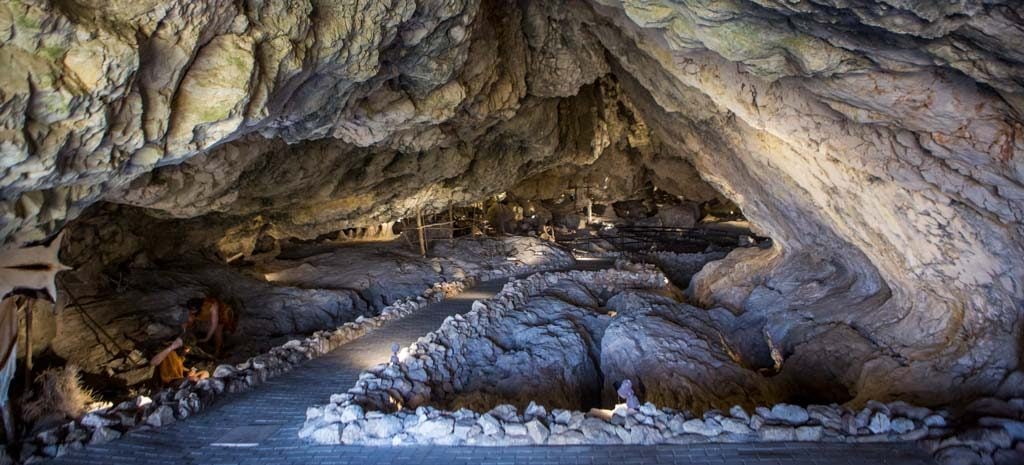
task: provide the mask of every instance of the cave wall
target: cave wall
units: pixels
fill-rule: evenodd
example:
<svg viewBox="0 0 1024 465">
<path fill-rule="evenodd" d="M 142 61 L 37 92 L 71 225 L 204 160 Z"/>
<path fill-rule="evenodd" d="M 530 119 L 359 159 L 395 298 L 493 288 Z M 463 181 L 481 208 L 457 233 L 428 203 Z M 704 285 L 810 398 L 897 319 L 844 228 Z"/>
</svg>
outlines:
<svg viewBox="0 0 1024 465">
<path fill-rule="evenodd" d="M 908 2 L 657 1 L 653 0 L 483 1 L 388 0 L 341 3 L 324 0 L 183 1 L 21 0 L 0 6 L 0 54 L 5 62 L 0 110 L 0 236 L 8 247 L 43 238 L 99 200 L 147 207 L 155 217 L 192 218 L 209 214 L 272 231 L 277 236 L 307 237 L 349 226 L 369 225 L 517 188 L 534 196 L 575 172 L 613 171 L 623 191 L 639 178 L 678 195 L 697 197 L 717 190 L 735 202 L 776 245 L 772 250 L 736 252 L 695 279 L 690 295 L 705 306 L 726 308 L 779 343 L 791 374 L 829 373 L 861 399 L 896 397 L 928 403 L 1012 389 L 1020 384 L 1021 310 L 1024 305 L 1024 51 L 1024 5 L 1014 1 Z M 838 355 L 813 355 L 829 344 L 852 347 Z"/>
</svg>

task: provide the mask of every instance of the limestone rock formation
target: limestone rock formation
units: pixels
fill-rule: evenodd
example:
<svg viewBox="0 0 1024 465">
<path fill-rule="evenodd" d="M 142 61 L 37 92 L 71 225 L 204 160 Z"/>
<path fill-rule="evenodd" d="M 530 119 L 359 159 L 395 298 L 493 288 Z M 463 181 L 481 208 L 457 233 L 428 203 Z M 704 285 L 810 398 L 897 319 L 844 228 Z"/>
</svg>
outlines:
<svg viewBox="0 0 1024 465">
<path fill-rule="evenodd" d="M 575 172 L 622 193 L 645 183 L 699 202 L 720 194 L 737 203 L 774 248 L 738 251 L 699 275 L 691 286 L 693 301 L 738 315 L 745 331 L 769 335 L 784 373 L 822 371 L 851 394 L 854 402 L 898 397 L 931 405 L 986 394 L 1019 395 L 1024 281 L 1024 64 L 1024 5 L 1014 0 L 967 0 L 955 2 L 822 1 L 498 0 L 230 1 L 145 0 L 137 2 L 20 0 L 0 6 L 0 241 L 10 247 L 45 238 L 101 200 L 149 208 L 149 216 L 217 222 L 227 230 L 247 225 L 278 238 L 308 238 L 347 227 L 370 226 L 507 191 L 547 198 L 551 184 Z M 839 359 L 824 355 L 837 345 L 846 348 Z"/>
</svg>

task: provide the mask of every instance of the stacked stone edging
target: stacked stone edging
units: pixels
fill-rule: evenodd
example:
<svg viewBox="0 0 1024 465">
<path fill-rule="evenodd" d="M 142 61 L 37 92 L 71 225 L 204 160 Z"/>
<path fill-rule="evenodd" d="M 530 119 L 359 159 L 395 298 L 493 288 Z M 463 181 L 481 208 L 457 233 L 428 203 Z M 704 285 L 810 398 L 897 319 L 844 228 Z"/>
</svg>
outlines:
<svg viewBox="0 0 1024 465">
<path fill-rule="evenodd" d="M 383 308 L 377 317 L 360 317 L 333 330 L 318 331 L 301 340 L 295 339 L 236 365 L 219 365 L 207 379 L 194 382 L 185 380 L 173 388 L 165 388 L 152 398 L 140 396 L 113 406 L 92 411 L 80 418 L 40 432 L 26 439 L 22 445 L 21 462 L 26 463 L 62 455 L 68 450 L 111 441 L 129 431 L 146 427 L 156 428 L 188 418 L 230 394 L 243 392 L 281 374 L 286 373 L 305 361 L 317 358 L 390 322 L 404 317 L 431 304 L 459 294 L 476 283 L 534 272 L 570 267 L 575 262 L 568 253 L 556 253 L 537 264 L 511 262 L 460 280 L 435 284 L 420 295 L 401 299 Z"/>
<path fill-rule="evenodd" d="M 495 298 L 476 303 L 467 315 L 447 318 L 440 329 L 423 337 L 407 349 L 409 355 L 397 365 L 379 365 L 364 372 L 355 386 L 345 393 L 332 395 L 328 405 L 311 407 L 299 436 L 323 444 L 400 445 L 462 445 L 485 446 L 536 445 L 676 444 L 727 442 L 917 442 L 943 463 L 1024 463 L 1024 399 L 983 399 L 987 415 L 968 423 L 966 413 L 915 406 L 901 401 L 886 403 L 871 401 L 857 410 L 836 404 L 802 406 L 787 404 L 756 407 L 752 412 L 736 405 L 727 412 L 712 409 L 699 415 L 646 403 L 634 411 L 619 405 L 613 410 L 572 411 L 557 409 L 551 411 L 532 403 L 521 413 L 513 405 L 500 405 L 485 413 L 462 409 L 453 412 L 430 407 L 432 386 L 450 394 L 451 370 L 458 369 L 437 362 L 451 349 L 437 342 L 453 340 L 460 333 L 473 335 L 478 321 L 502 317 L 560 279 L 582 277 L 610 285 L 664 287 L 666 277 L 649 266 L 637 271 L 616 271 L 552 273 L 538 274 L 508 283 Z"/>
</svg>

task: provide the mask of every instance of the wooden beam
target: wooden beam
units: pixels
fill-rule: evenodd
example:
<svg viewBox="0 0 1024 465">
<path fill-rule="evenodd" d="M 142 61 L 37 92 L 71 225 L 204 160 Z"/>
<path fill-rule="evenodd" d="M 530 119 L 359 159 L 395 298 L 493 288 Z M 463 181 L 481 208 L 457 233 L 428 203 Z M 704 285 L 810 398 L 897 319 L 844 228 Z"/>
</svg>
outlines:
<svg viewBox="0 0 1024 465">
<path fill-rule="evenodd" d="M 28 299 L 22 298 L 20 304 L 24 306 L 25 312 L 25 376 L 26 382 L 24 388 L 26 397 L 31 389 L 32 382 L 33 360 L 33 342 L 32 337 L 33 315 L 33 307 Z M 56 306 L 56 302 L 52 305 Z"/>
<path fill-rule="evenodd" d="M 417 207 L 416 212 L 417 227 L 421 256 L 426 258 L 426 245 L 424 227 L 423 228 L 422 212 L 420 207 Z"/>
<path fill-rule="evenodd" d="M 453 204 L 450 199 L 448 207 L 448 219 L 451 226 L 451 244 L 454 245 L 454 241 L 455 227 L 453 211 Z"/>
</svg>

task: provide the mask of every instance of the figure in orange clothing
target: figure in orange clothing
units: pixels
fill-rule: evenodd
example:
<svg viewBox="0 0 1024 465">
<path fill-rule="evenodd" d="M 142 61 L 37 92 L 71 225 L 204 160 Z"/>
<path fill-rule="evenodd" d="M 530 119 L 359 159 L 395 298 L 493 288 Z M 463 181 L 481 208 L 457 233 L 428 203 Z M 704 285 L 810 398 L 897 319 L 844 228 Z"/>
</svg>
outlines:
<svg viewBox="0 0 1024 465">
<path fill-rule="evenodd" d="M 214 356 L 219 358 L 222 353 L 224 333 L 233 334 L 237 326 L 237 321 L 233 310 L 229 305 L 218 299 L 209 296 L 204 299 L 191 299 L 187 305 L 189 313 L 188 325 L 192 326 L 196 321 L 204 323 L 207 329 L 206 335 L 200 342 L 207 342 L 213 337 L 214 343 Z"/>
<path fill-rule="evenodd" d="M 175 339 L 172 343 L 156 355 L 150 360 L 150 364 L 155 367 L 160 380 L 163 385 L 167 385 L 186 378 L 192 381 L 197 381 L 209 377 L 209 372 L 202 370 L 196 370 L 194 367 L 186 370 L 184 363 L 184 355 L 188 353 L 188 348 L 184 346 L 183 340 L 180 337 Z M 184 347 L 183 354 L 179 354 L 178 350 Z"/>
</svg>

